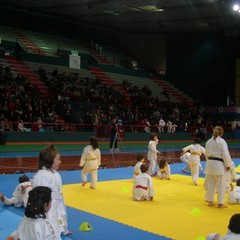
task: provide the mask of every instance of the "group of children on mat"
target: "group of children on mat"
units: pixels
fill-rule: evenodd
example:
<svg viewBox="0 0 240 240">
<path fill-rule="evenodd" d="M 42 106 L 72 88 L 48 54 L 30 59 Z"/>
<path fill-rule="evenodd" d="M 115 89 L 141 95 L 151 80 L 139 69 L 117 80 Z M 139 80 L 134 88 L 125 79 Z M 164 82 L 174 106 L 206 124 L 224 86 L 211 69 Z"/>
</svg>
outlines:
<svg viewBox="0 0 240 240">
<path fill-rule="evenodd" d="M 13 205 L 16 207 L 25 207 L 25 215 L 16 230 L 7 237 L 7 240 L 31 240 L 35 239 L 44 240 L 62 240 L 61 235 L 70 235 L 73 233 L 68 230 L 66 206 L 65 208 L 62 190 L 62 180 L 58 170 L 61 163 L 60 154 L 56 148 L 52 145 L 49 145 L 42 150 L 39 155 L 38 171 L 31 180 L 25 175 L 21 176 L 19 179 L 19 183 L 16 187 L 11 198 L 7 198 L 3 193 L 0 193 L 0 199 L 4 205 Z M 89 137 L 89 145 L 84 148 L 79 165 L 81 170 L 83 185 L 84 187 L 87 183 L 87 175 L 91 173 L 91 183 L 90 188 L 93 189 L 96 187 L 97 179 L 97 171 L 101 163 L 101 154 L 98 145 L 98 140 L 94 137 Z"/>
<path fill-rule="evenodd" d="M 49 145 L 40 152 L 39 157 L 39 162 L 38 171 L 31 180 L 25 175 L 19 178 L 19 183 L 14 192 L 12 198 L 8 198 L 0 192 L 0 200 L 6 205 L 13 205 L 17 207 L 25 206 L 25 216 L 18 227 L 7 239 L 12 240 L 22 239 L 24 233 L 24 240 L 37 239 L 44 239 L 48 240 L 55 239 L 61 239 L 61 234 L 73 234 L 68 230 L 67 223 L 67 215 L 62 192 L 62 180 L 60 175 L 57 171 L 61 162 L 59 153 L 53 145 Z M 148 164 L 144 163 L 145 160 L 142 154 L 137 155 L 137 163 L 134 168 L 133 199 L 137 201 L 153 200 L 154 192 L 152 177 L 156 176 L 161 179 L 165 178 L 170 181 L 171 173 L 170 166 L 166 160 L 162 159 L 158 162 L 158 155 L 162 154 L 157 150 L 158 138 L 157 134 L 151 134 L 150 140 L 148 146 L 148 152 L 147 156 Z M 87 175 L 91 173 L 91 183 L 90 188 L 95 189 L 97 182 L 97 171 L 101 163 L 101 153 L 98 146 L 98 140 L 94 137 L 89 138 L 90 143 L 83 151 L 80 162 L 83 186 L 87 185 Z M 205 154 L 205 150 L 200 144 L 199 138 L 195 138 L 194 143 L 184 148 L 180 159 L 187 164 L 183 170 L 184 172 L 190 170 L 194 185 L 197 185 L 199 170 L 203 172 L 200 161 L 200 156 Z M 228 184 L 227 190 L 229 193 L 229 203 L 240 203 L 240 181 L 236 175 L 234 162 L 227 172 L 226 177 Z M 234 188 L 232 182 L 237 182 Z M 155 171 L 157 163 L 159 168 Z"/>
<path fill-rule="evenodd" d="M 49 145 L 40 152 L 39 157 L 38 171 L 31 180 L 25 175 L 21 176 L 19 179 L 19 183 L 14 190 L 12 198 L 7 198 L 4 194 L 0 193 L 0 200 L 6 205 L 13 205 L 16 207 L 25 207 L 25 215 L 21 221 L 17 229 L 7 237 L 7 240 L 16 240 L 20 239 L 29 240 L 35 239 L 48 240 L 60 240 L 62 235 L 69 235 L 73 234 L 68 229 L 66 208 L 64 203 L 62 191 L 62 180 L 60 175 L 57 171 L 61 163 L 60 154 L 53 145 Z"/>
<path fill-rule="evenodd" d="M 158 155 L 162 154 L 157 150 L 157 145 L 159 141 L 157 134 L 153 133 L 150 137 L 150 140 L 148 146 L 148 151 L 147 158 L 148 162 L 146 165 L 144 156 L 142 154 L 138 154 L 136 158 L 137 162 L 134 168 L 134 174 L 133 199 L 137 201 L 149 200 L 153 200 L 154 195 L 154 191 L 153 186 L 152 177 L 156 176 L 161 179 L 166 178 L 164 179 L 170 180 L 171 175 L 171 171 L 170 167 L 168 163 L 165 159 L 158 160 Z M 200 135 L 196 134 L 194 139 L 194 143 L 187 146 L 183 148 L 180 158 L 181 161 L 187 165 L 181 170 L 185 173 L 190 173 L 192 178 L 193 184 L 197 185 L 199 173 L 203 174 L 204 172 L 201 162 L 200 156 L 203 155 L 205 156 L 205 148 L 200 145 L 202 139 Z M 228 203 L 233 204 L 237 203 L 240 204 L 240 181 L 240 177 L 236 174 L 235 170 L 235 166 L 233 161 L 231 161 L 231 166 L 227 172 L 226 170 L 226 191 L 228 194 Z M 207 187 L 207 179 L 204 183 L 205 191 Z M 236 186 L 232 185 L 235 181 Z M 157 171 L 155 170 L 157 166 Z"/>
</svg>

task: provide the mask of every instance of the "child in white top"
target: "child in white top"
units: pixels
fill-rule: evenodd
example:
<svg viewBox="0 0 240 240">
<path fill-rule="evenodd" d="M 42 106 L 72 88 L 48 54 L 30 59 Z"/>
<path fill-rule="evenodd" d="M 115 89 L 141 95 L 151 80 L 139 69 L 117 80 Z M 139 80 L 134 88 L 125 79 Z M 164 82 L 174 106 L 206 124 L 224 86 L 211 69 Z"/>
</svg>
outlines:
<svg viewBox="0 0 240 240">
<path fill-rule="evenodd" d="M 239 178 L 236 182 L 236 186 L 234 188 L 232 183 L 231 185 L 231 189 L 228 194 L 228 203 L 231 204 L 240 204 L 240 180 Z"/>
<path fill-rule="evenodd" d="M 47 213 L 50 210 L 52 202 L 51 195 L 51 188 L 40 186 L 35 188 L 29 192 L 29 197 L 25 212 L 25 215 L 18 227 L 17 231 L 8 236 L 7 240 L 21 239 L 26 240 L 60 240 L 61 238 L 57 236 L 57 235 L 52 225 L 48 220 Z"/>
<path fill-rule="evenodd" d="M 31 184 L 29 178 L 25 175 L 21 175 L 23 176 L 19 177 L 19 183 L 16 187 L 13 193 L 13 197 L 9 198 L 8 198 L 2 193 L 0 193 L 0 199 L 3 203 L 5 205 L 13 205 L 16 207 L 21 207 L 24 206 L 25 208 L 28 200 L 28 194 L 31 189 L 32 189 Z"/>
<path fill-rule="evenodd" d="M 167 180 L 171 180 L 170 179 L 171 172 L 170 167 L 167 161 L 168 160 L 161 159 L 159 163 L 159 168 L 157 172 L 157 176 L 161 179 L 166 178 Z"/>
<path fill-rule="evenodd" d="M 136 157 L 137 162 L 135 166 L 134 167 L 134 177 L 140 174 L 141 173 L 140 166 L 143 164 L 145 159 L 144 160 L 144 155 L 140 154 L 139 153 Z"/>
<path fill-rule="evenodd" d="M 157 155 L 161 153 L 157 150 L 157 147 L 156 147 L 159 141 L 158 137 L 156 133 L 152 133 L 150 137 L 150 140 L 148 146 L 148 150 L 147 159 L 148 159 L 150 164 L 149 167 L 149 173 L 152 177 L 153 176 L 156 174 L 155 169 L 157 165 Z"/>
<path fill-rule="evenodd" d="M 142 164 L 140 167 L 141 173 L 134 178 L 133 195 L 133 199 L 136 201 L 152 201 L 153 199 L 154 193 L 153 184 L 151 176 L 147 173 L 148 169 L 148 167 L 146 164 Z"/>
</svg>

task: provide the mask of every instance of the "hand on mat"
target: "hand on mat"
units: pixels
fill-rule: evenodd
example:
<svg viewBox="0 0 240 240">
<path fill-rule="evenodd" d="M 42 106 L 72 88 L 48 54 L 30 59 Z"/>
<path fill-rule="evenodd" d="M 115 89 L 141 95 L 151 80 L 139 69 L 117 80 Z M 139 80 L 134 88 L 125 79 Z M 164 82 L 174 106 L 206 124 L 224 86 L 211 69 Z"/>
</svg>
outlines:
<svg viewBox="0 0 240 240">
<path fill-rule="evenodd" d="M 79 166 L 79 169 L 82 170 L 83 168 L 83 166 Z"/>
</svg>

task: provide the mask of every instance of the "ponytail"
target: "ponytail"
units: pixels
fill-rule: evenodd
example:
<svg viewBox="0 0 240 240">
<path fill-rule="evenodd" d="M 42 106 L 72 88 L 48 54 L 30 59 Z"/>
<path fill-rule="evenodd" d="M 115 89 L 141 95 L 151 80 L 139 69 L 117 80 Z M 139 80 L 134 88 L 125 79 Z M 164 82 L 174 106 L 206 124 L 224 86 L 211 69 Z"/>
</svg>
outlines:
<svg viewBox="0 0 240 240">
<path fill-rule="evenodd" d="M 213 138 L 216 139 L 219 135 L 221 138 L 222 134 L 223 136 L 224 130 L 221 126 L 216 126 L 215 128 L 214 126 L 213 133 Z"/>
</svg>

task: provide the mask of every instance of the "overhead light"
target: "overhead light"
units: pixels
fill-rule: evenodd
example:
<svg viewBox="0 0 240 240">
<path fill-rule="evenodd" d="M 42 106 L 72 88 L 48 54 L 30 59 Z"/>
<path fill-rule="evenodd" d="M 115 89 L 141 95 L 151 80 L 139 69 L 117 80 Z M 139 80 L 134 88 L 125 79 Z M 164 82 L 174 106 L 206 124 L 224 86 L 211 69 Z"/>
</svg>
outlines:
<svg viewBox="0 0 240 240">
<path fill-rule="evenodd" d="M 234 4 L 233 7 L 234 12 L 235 11 L 239 11 L 240 7 L 239 4 Z"/>
</svg>

